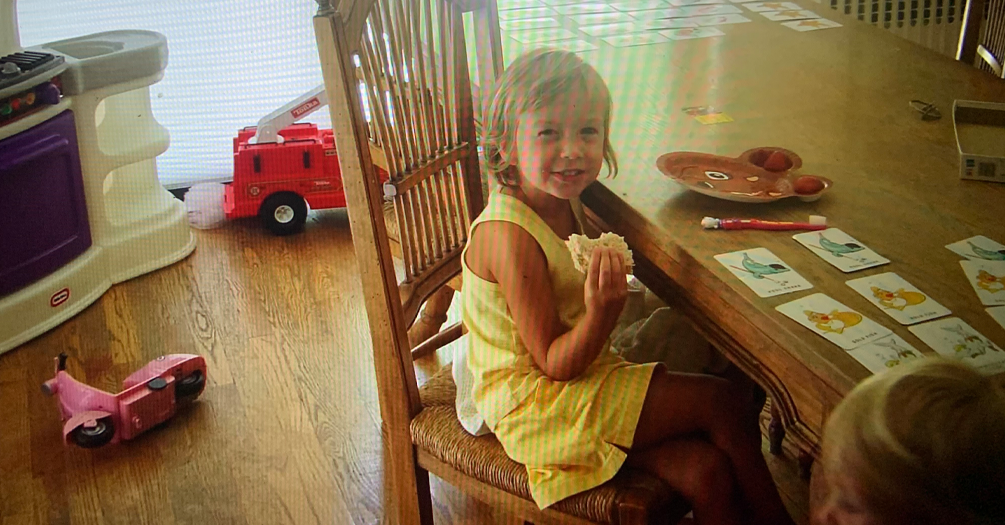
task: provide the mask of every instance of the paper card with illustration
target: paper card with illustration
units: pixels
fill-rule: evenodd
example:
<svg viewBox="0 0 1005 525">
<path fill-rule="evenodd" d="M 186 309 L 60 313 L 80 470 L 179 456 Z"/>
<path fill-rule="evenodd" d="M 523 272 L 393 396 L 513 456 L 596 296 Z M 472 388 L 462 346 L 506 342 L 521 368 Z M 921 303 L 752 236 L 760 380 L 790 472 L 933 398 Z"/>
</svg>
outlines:
<svg viewBox="0 0 1005 525">
<path fill-rule="evenodd" d="M 525 44 L 531 44 L 561 40 L 566 40 L 576 38 L 576 34 L 569 30 L 564 28 L 551 28 L 538 31 L 519 32 L 509 33 L 511 38 Z"/>
<path fill-rule="evenodd" d="M 551 6 L 558 6 L 574 4 L 582 2 L 580 0 L 541 0 L 545 3 Z"/>
<path fill-rule="evenodd" d="M 660 30 L 684 28 L 691 28 L 698 27 L 698 24 L 690 18 L 675 18 L 673 19 L 647 20 L 638 22 L 637 26 L 644 30 Z M 672 38 L 669 35 L 664 35 Z"/>
<path fill-rule="evenodd" d="M 567 17 L 579 26 L 586 26 L 617 23 L 629 23 L 635 20 L 631 15 L 621 12 L 615 11 L 607 13 L 598 13 L 578 15 Z"/>
<path fill-rule="evenodd" d="M 575 53 L 586 51 L 590 51 L 598 49 L 599 47 L 587 41 L 577 39 L 569 40 L 550 42 L 545 43 L 549 47 L 560 49 Z"/>
<path fill-rule="evenodd" d="M 759 297 L 769 297 L 812 288 L 810 283 L 766 248 L 756 248 L 717 255 L 713 257 L 755 292 Z"/>
<path fill-rule="evenodd" d="M 920 290 L 895 273 L 890 272 L 847 281 L 845 283 L 899 323 L 905 325 L 913 324 L 949 315 L 952 311 L 933 300 Z"/>
<path fill-rule="evenodd" d="M 634 34 L 606 37 L 602 40 L 615 47 L 626 47 L 648 45 L 667 42 L 669 41 L 666 37 L 657 33 L 650 32 Z"/>
<path fill-rule="evenodd" d="M 751 22 L 751 20 L 739 14 L 729 14 L 725 15 L 716 15 L 688 18 L 684 20 L 694 21 L 696 23 L 700 26 L 711 26 L 733 24 Z"/>
<path fill-rule="evenodd" d="M 637 0 L 633 1 L 628 1 L 612 2 L 608 5 L 616 10 L 624 12 L 628 12 L 666 8 L 670 7 L 671 4 L 667 1 L 661 0 Z"/>
<path fill-rule="evenodd" d="M 971 285 L 984 305 L 988 306 L 1005 305 L 1005 261 L 971 260 L 964 260 L 959 262 Z"/>
<path fill-rule="evenodd" d="M 871 372 L 877 374 L 914 359 L 923 358 L 923 354 L 895 333 L 890 336 L 867 343 L 855 349 L 848 350 L 848 354 L 864 366 Z"/>
<path fill-rule="evenodd" d="M 822 293 L 817 293 L 776 307 L 777 310 L 814 332 L 846 350 L 850 350 L 890 335 L 891 331 L 843 304 Z"/>
<path fill-rule="evenodd" d="M 962 361 L 971 365 L 981 372 L 988 375 L 1005 371 L 1005 352 L 991 341 L 960 319 L 955 317 L 943 319 L 909 327 L 911 332 L 941 355 Z"/>
<path fill-rule="evenodd" d="M 608 13 L 617 11 L 614 8 L 607 4 L 603 3 L 595 3 L 591 2 L 590 3 L 563 5 L 565 6 L 557 6 L 552 9 L 563 15 L 569 16 L 596 13 Z"/>
<path fill-rule="evenodd" d="M 797 10 L 802 10 L 803 8 L 797 4 L 790 2 L 755 2 L 753 3 L 743 3 L 742 5 L 751 11 L 757 12 L 768 11 Z"/>
<path fill-rule="evenodd" d="M 592 26 L 580 27 L 579 30 L 591 36 L 598 37 L 602 37 L 622 35 L 645 31 L 642 27 L 632 23 L 617 23 L 615 24 L 607 24 Z"/>
<path fill-rule="evenodd" d="M 504 21 L 500 22 L 500 26 L 502 30 L 511 31 L 532 30 L 548 28 L 556 28 L 561 25 L 555 18 L 531 18 L 529 19 L 524 19 Z"/>
<path fill-rule="evenodd" d="M 713 27 L 698 27 L 694 28 L 685 28 L 660 31 L 659 33 L 673 40 L 681 40 L 705 38 L 726 35 L 722 31 Z"/>
<path fill-rule="evenodd" d="M 672 18 L 717 15 L 742 14 L 743 12 L 740 8 L 730 5 L 696 5 L 694 6 L 685 6 L 671 9 L 672 13 L 668 15 Z"/>
<path fill-rule="evenodd" d="M 1005 261 L 1005 246 L 993 240 L 981 235 L 979 235 L 945 246 L 950 250 L 969 259 L 978 260 L 990 260 Z"/>
<path fill-rule="evenodd" d="M 822 18 L 812 11 L 799 9 L 797 10 L 767 11 L 760 12 L 759 14 L 772 21 L 785 21 Z"/>
<path fill-rule="evenodd" d="M 1005 330 L 1005 306 L 1000 306 L 996 307 L 987 308 L 986 310 L 991 317 L 994 318 Z"/>
<path fill-rule="evenodd" d="M 889 260 L 879 255 L 839 229 L 830 227 L 828 230 L 807 232 L 794 235 L 794 239 L 826 261 L 846 273 L 873 267 L 889 263 Z"/>
<path fill-rule="evenodd" d="M 841 24 L 833 21 L 821 18 L 815 18 L 817 19 L 783 22 L 780 24 L 787 27 L 802 32 L 810 31 L 833 28 L 842 27 Z"/>
<path fill-rule="evenodd" d="M 513 10 L 503 11 L 499 11 L 499 19 L 502 21 L 507 21 L 527 19 L 547 17 L 552 17 L 556 15 L 556 11 L 550 8 L 544 7 L 540 7 L 538 8 L 533 8 Z"/>
<path fill-rule="evenodd" d="M 668 0 L 672 5 L 680 7 L 681 6 L 704 5 L 725 4 L 729 3 L 728 0 Z"/>
<path fill-rule="evenodd" d="M 539 0 L 503 0 L 498 7 L 499 11 L 501 12 L 505 10 L 515 10 L 539 7 L 543 7 L 546 5 Z"/>
</svg>

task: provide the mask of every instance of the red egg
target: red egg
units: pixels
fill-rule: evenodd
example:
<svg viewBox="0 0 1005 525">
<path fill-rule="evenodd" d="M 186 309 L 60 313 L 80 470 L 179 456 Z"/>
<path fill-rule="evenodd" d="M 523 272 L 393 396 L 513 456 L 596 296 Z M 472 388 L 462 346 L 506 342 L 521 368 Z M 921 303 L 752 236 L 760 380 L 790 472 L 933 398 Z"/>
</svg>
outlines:
<svg viewBox="0 0 1005 525">
<path fill-rule="evenodd" d="M 773 151 L 767 158 L 764 163 L 763 168 L 768 171 L 775 172 L 779 172 L 784 171 L 789 168 L 791 164 L 789 163 L 788 159 L 784 153 L 780 151 Z"/>
<path fill-rule="evenodd" d="M 810 195 L 815 194 L 824 189 L 825 185 L 823 181 L 818 178 L 810 176 L 801 176 L 795 180 L 793 187 L 796 194 L 803 195 Z"/>
</svg>

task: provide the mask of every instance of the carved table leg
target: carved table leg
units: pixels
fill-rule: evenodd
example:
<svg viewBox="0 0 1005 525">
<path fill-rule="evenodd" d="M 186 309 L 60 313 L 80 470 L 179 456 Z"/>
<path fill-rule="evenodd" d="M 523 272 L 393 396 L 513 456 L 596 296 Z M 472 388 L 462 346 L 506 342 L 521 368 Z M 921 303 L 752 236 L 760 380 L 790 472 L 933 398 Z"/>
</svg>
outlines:
<svg viewBox="0 0 1005 525">
<path fill-rule="evenodd" d="M 448 286 L 444 285 L 430 296 L 427 300 L 418 318 L 409 329 L 408 334 L 410 343 L 413 348 L 439 332 L 442 326 L 447 320 L 447 312 L 449 308 L 455 291 Z"/>
<path fill-rule="evenodd" d="M 809 481 L 811 475 L 814 459 L 812 455 L 801 451 L 798 458 L 799 470 L 801 479 L 805 481 Z"/>
<path fill-rule="evenodd" d="M 782 444 L 785 434 L 785 430 L 783 425 L 781 416 L 778 410 L 778 405 L 773 401 L 770 408 L 771 416 L 768 428 L 769 446 L 770 453 L 774 455 L 780 455 L 782 452 Z"/>
</svg>

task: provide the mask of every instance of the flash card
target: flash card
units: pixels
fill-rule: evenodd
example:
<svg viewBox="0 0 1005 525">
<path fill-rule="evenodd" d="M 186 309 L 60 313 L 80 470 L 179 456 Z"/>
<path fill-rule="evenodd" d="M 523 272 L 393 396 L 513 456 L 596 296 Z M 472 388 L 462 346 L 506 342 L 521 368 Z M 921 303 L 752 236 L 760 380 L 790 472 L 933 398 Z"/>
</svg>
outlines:
<svg viewBox="0 0 1005 525">
<path fill-rule="evenodd" d="M 683 28 L 691 28 L 696 27 L 699 25 L 690 18 L 678 18 L 674 19 L 647 20 L 638 22 L 637 26 L 645 30 L 661 30 Z M 675 38 L 667 34 L 665 34 L 670 38 Z"/>
<path fill-rule="evenodd" d="M 774 21 L 784 21 L 810 19 L 820 18 L 821 17 L 812 11 L 799 9 L 797 10 L 769 11 L 760 12 L 760 14 L 769 20 Z"/>
<path fill-rule="evenodd" d="M 630 15 L 626 13 L 615 11 L 604 13 L 595 13 L 578 15 L 567 17 L 580 26 L 585 26 L 618 23 L 634 22 L 634 18 Z"/>
<path fill-rule="evenodd" d="M 989 314 L 993 318 L 1005 329 L 1005 306 L 999 306 L 997 307 L 987 308 L 986 310 Z"/>
<path fill-rule="evenodd" d="M 547 28 L 556 28 L 560 26 L 559 22 L 553 18 L 548 18 L 534 18 L 504 21 L 500 22 L 501 29 L 508 31 L 529 30 Z"/>
<path fill-rule="evenodd" d="M 744 3 L 743 5 L 748 9 L 755 12 L 769 11 L 790 10 L 800 10 L 803 8 L 797 4 L 790 2 L 756 2 L 754 3 Z"/>
<path fill-rule="evenodd" d="M 725 33 L 720 30 L 713 27 L 697 27 L 695 28 L 686 28 L 661 31 L 659 33 L 673 40 L 680 40 L 704 38 L 725 35 Z"/>
<path fill-rule="evenodd" d="M 1005 305 L 1005 261 L 971 260 L 964 260 L 960 263 L 971 285 L 984 305 L 988 306 Z"/>
<path fill-rule="evenodd" d="M 575 38 L 577 35 L 568 29 L 562 28 L 552 28 L 536 31 L 518 32 L 510 33 L 510 37 L 524 44 L 530 44 Z"/>
<path fill-rule="evenodd" d="M 503 11 L 499 11 L 499 19 L 502 21 L 506 21 L 526 19 L 548 17 L 554 16 L 556 12 L 550 8 L 544 7 L 537 8 L 533 8 L 513 10 Z"/>
<path fill-rule="evenodd" d="M 959 318 L 953 317 L 909 327 L 911 332 L 941 355 L 962 361 L 973 366 L 982 373 L 989 375 L 1005 371 L 1005 352 L 992 342 Z"/>
<path fill-rule="evenodd" d="M 716 15 L 688 18 L 701 26 L 709 26 L 733 24 L 751 22 L 751 20 L 741 15 L 735 14 L 729 14 L 725 15 Z"/>
<path fill-rule="evenodd" d="M 583 4 L 574 4 L 555 7 L 554 10 L 563 15 L 569 16 L 576 15 L 596 13 L 604 13 L 615 12 L 614 8 L 607 4 L 601 3 L 585 3 Z"/>
<path fill-rule="evenodd" d="M 668 40 L 666 37 L 657 33 L 648 32 L 644 33 L 624 35 L 606 37 L 602 39 L 609 44 L 616 47 L 625 47 L 645 45 L 667 42 Z"/>
<path fill-rule="evenodd" d="M 922 358 L 923 354 L 895 333 L 890 336 L 868 343 L 847 352 L 871 372 L 877 374 L 911 360 Z"/>
<path fill-rule="evenodd" d="M 824 29 L 841 27 L 841 24 L 833 21 L 821 18 L 815 18 L 815 19 L 795 21 L 786 22 L 782 22 L 781 25 L 785 26 L 797 31 L 803 32 Z"/>
<path fill-rule="evenodd" d="M 891 331 L 843 304 L 824 294 L 818 293 L 775 307 L 778 311 L 846 350 L 850 350 L 890 335 Z"/>
<path fill-rule="evenodd" d="M 812 288 L 811 284 L 766 248 L 752 249 L 716 255 L 715 259 L 722 264 L 760 297 L 769 297 L 806 289 Z"/>
<path fill-rule="evenodd" d="M 846 273 L 873 267 L 889 263 L 889 260 L 879 255 L 842 231 L 836 228 L 831 228 L 826 230 L 801 233 L 793 236 L 795 240 L 809 249 L 826 261 Z"/>
<path fill-rule="evenodd" d="M 908 325 L 945 316 L 951 313 L 949 309 L 938 303 L 895 273 L 885 273 L 848 281 L 845 283 L 902 325 Z"/>
<path fill-rule="evenodd" d="M 646 10 L 650 10 L 669 7 L 669 2 L 662 0 L 635 0 L 631 1 L 610 2 L 609 6 L 619 11 L 628 12 Z"/>
<path fill-rule="evenodd" d="M 990 260 L 1005 261 L 1005 246 L 993 240 L 981 235 L 979 235 L 945 246 L 950 250 L 969 259 L 978 260 Z"/>
</svg>

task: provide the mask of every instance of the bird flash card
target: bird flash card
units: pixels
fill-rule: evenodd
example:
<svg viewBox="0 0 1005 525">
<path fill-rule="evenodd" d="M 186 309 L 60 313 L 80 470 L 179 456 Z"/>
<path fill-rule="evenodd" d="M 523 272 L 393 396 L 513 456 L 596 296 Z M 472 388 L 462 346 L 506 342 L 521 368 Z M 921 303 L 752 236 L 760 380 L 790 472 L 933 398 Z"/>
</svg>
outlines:
<svg viewBox="0 0 1005 525">
<path fill-rule="evenodd" d="M 769 297 L 806 289 L 812 288 L 812 284 L 792 269 L 766 248 L 755 248 L 751 249 L 716 255 L 715 259 L 722 264 L 760 297 Z"/>
<path fill-rule="evenodd" d="M 808 248 L 829 263 L 846 273 L 882 265 L 891 261 L 879 255 L 842 231 L 836 228 L 831 228 L 826 230 L 801 233 L 793 236 L 796 241 Z"/>
<path fill-rule="evenodd" d="M 818 293 L 775 307 L 778 311 L 846 350 L 851 350 L 868 343 L 892 335 L 891 331 L 843 304 L 822 293 Z"/>
<path fill-rule="evenodd" d="M 959 318 L 953 317 L 909 327 L 910 331 L 941 355 L 961 361 L 975 367 L 979 371 L 984 374 L 989 375 L 1005 371 L 1005 352 L 992 342 Z"/>
<path fill-rule="evenodd" d="M 949 315 L 952 311 L 935 301 L 895 273 L 890 272 L 847 281 L 846 284 L 902 325 L 908 325 Z"/>
<path fill-rule="evenodd" d="M 950 250 L 969 259 L 976 260 L 990 260 L 1005 261 L 1005 246 L 993 240 L 981 235 L 979 235 L 945 246 Z"/>
<path fill-rule="evenodd" d="M 960 262 L 969 281 L 983 304 L 987 306 L 1005 305 L 1005 261 L 971 260 L 964 260 Z"/>
<path fill-rule="evenodd" d="M 906 362 L 923 357 L 923 354 L 895 333 L 890 336 L 868 343 L 847 352 L 871 372 L 877 374 Z"/>
</svg>

